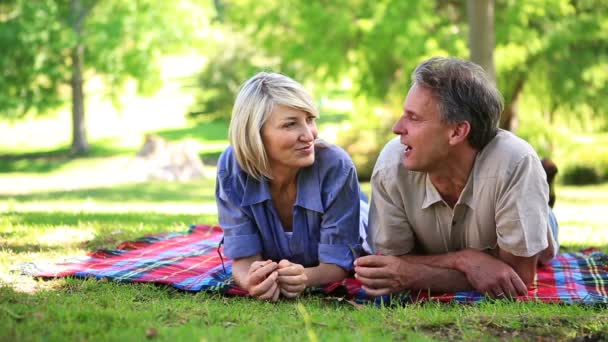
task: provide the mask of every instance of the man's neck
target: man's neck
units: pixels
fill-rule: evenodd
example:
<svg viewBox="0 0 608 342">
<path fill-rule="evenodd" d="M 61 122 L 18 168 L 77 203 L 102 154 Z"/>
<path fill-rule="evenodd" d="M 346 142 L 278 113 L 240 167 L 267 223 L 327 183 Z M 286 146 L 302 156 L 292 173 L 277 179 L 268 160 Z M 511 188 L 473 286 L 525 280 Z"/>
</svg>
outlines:
<svg viewBox="0 0 608 342">
<path fill-rule="evenodd" d="M 467 144 L 464 146 L 460 146 L 451 153 L 442 165 L 440 169 L 428 173 L 430 180 L 446 203 L 453 208 L 458 201 L 462 192 L 465 187 L 473 168 L 478 151 Z"/>
</svg>

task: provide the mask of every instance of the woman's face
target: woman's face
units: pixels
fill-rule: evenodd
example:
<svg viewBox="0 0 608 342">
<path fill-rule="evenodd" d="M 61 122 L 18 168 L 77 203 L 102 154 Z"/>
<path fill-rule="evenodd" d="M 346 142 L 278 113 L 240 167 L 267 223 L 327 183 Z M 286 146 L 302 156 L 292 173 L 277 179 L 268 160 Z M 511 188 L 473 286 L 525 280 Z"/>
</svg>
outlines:
<svg viewBox="0 0 608 342">
<path fill-rule="evenodd" d="M 275 105 L 268 119 L 262 128 L 261 133 L 262 139 L 269 161 L 273 176 L 276 176 L 276 172 L 287 172 L 312 165 L 315 159 L 314 141 L 317 137 L 316 117 L 309 113 L 296 109 L 281 105 Z"/>
</svg>

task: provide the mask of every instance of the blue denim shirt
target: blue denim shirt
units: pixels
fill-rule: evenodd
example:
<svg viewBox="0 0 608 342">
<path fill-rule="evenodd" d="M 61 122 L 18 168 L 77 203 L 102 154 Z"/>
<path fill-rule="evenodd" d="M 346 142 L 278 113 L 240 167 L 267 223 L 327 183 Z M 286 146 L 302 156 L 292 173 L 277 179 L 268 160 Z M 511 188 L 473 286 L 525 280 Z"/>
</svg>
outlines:
<svg viewBox="0 0 608 342">
<path fill-rule="evenodd" d="M 351 271 L 354 258 L 353 251 L 360 249 L 359 234 L 359 186 L 355 168 L 347 152 L 334 145 L 324 147 L 315 146 L 315 160 L 314 164 L 299 171 L 297 182 L 297 195 L 293 210 L 293 232 L 289 238 L 284 230 L 272 201 L 267 180 L 258 181 L 243 171 L 238 165 L 232 147 L 227 148 L 219 158 L 216 187 L 216 198 L 220 224 L 224 230 L 224 254 L 232 259 L 247 257 L 259 254 L 265 259 L 277 261 L 284 259 L 309 267 L 324 263 L 334 264 Z"/>
</svg>

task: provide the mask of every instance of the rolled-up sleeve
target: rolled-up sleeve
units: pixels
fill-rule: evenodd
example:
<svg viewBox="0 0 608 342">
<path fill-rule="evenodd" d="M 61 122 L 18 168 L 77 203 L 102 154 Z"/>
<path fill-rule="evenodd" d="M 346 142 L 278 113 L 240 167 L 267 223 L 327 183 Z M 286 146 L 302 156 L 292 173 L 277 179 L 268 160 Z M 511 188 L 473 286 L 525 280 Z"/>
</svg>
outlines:
<svg viewBox="0 0 608 342">
<path fill-rule="evenodd" d="M 224 254 L 231 259 L 236 259 L 261 254 L 262 250 L 262 246 L 261 239 L 256 226 L 254 222 L 240 206 L 236 204 L 234 199 L 231 199 L 229 185 L 231 182 L 218 172 L 218 176 L 216 184 L 216 199 L 218 210 L 218 215 L 219 223 L 224 232 Z"/>
<path fill-rule="evenodd" d="M 549 214 L 548 199 L 548 187 L 540 161 L 534 155 L 527 155 L 518 162 L 500 187 L 500 195 L 497 202 L 496 212 L 497 238 L 500 248 L 516 256 L 527 257 L 535 255 L 544 250 L 550 245 L 548 239 L 548 218 Z"/>
<path fill-rule="evenodd" d="M 351 163 L 336 171 L 335 175 L 328 174 L 328 179 L 332 180 L 330 189 L 327 193 L 325 212 L 322 219 L 320 232 L 319 255 L 319 262 L 326 263 L 335 264 L 346 270 L 352 270 L 356 251 L 360 249 L 359 242 L 359 217 L 360 213 L 359 188 L 356 171 Z"/>
</svg>

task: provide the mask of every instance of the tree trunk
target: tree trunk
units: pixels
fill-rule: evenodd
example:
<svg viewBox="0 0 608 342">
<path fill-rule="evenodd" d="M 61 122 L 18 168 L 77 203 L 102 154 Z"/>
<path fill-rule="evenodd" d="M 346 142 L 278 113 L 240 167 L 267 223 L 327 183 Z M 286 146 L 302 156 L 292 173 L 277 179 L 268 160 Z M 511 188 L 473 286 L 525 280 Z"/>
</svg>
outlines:
<svg viewBox="0 0 608 342">
<path fill-rule="evenodd" d="M 500 118 L 500 122 L 499 127 L 509 131 L 516 132 L 518 127 L 518 98 L 522 91 L 524 84 L 525 76 L 520 76 L 516 83 L 512 92 L 511 98 L 509 102 L 505 104 L 505 108 Z"/>
<path fill-rule="evenodd" d="M 71 10 L 73 19 L 72 28 L 76 36 L 76 44 L 71 51 L 72 67 L 71 87 L 72 89 L 72 136 L 71 155 L 82 155 L 88 153 L 90 149 L 87 139 L 84 102 L 83 81 L 82 73 L 83 73 L 84 46 L 82 42 L 83 30 L 83 24 L 85 12 L 79 0 L 71 0 Z"/>
<path fill-rule="evenodd" d="M 494 16 L 494 0 L 468 0 L 467 5 L 467 12 L 469 28 L 469 38 L 470 60 L 479 65 L 485 70 L 491 80 L 496 82 L 496 78 L 493 54 L 495 43 Z"/>
</svg>

